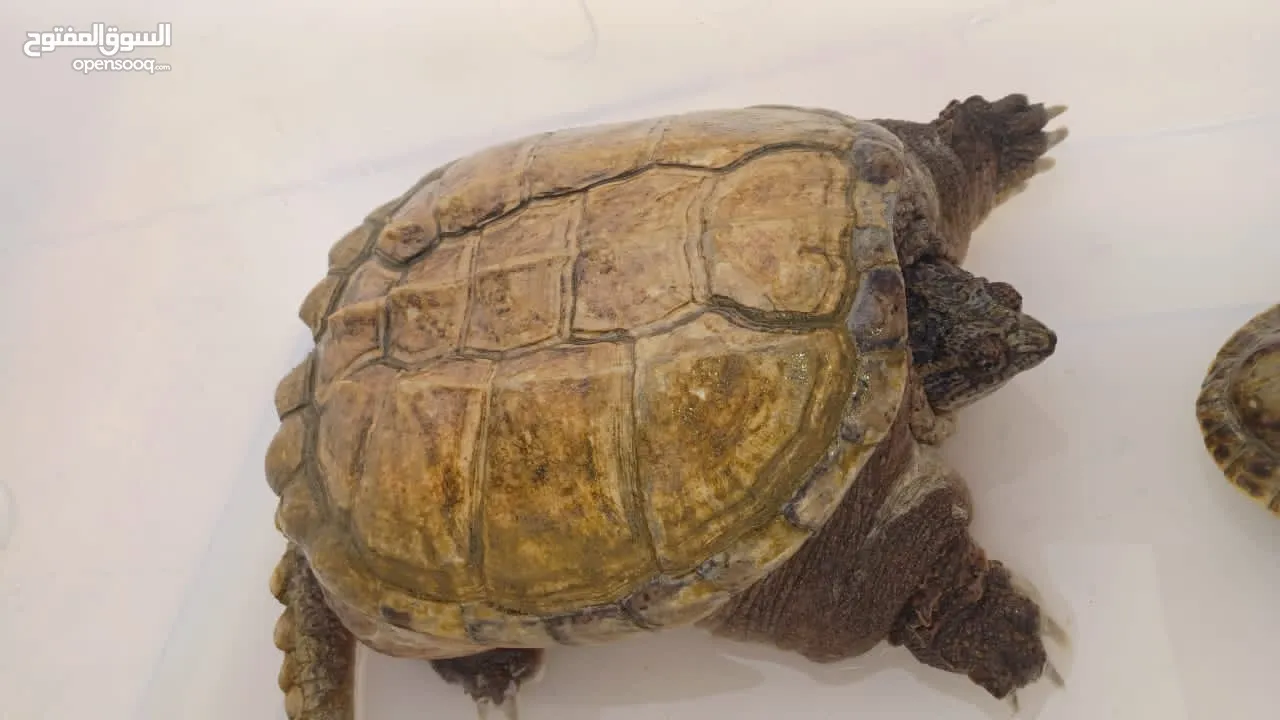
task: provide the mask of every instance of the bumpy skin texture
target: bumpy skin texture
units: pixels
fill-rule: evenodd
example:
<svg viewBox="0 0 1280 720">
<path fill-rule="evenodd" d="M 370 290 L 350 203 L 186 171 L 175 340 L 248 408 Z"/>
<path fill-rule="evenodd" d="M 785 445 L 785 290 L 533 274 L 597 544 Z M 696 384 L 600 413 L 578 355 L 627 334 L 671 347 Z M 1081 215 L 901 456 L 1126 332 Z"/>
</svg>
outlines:
<svg viewBox="0 0 1280 720">
<path fill-rule="evenodd" d="M 1005 698 L 1041 676 L 1048 664 L 1041 633 L 1048 622 L 1036 602 L 1012 586 L 1008 570 L 986 556 L 969 534 L 970 500 L 963 479 L 944 465 L 931 445 L 946 437 L 949 413 L 995 391 L 1012 377 L 1043 362 L 1056 348 L 1056 337 L 1046 326 L 1021 312 L 1021 296 L 1009 284 L 987 282 L 956 267 L 967 252 L 971 234 L 997 203 L 1012 195 L 1035 172 L 1038 156 L 1065 136 L 1065 131 L 1043 132 L 1044 124 L 1061 109 L 1047 110 L 1016 95 L 991 104 L 979 98 L 950 104 L 935 124 L 881 121 L 910 147 L 907 168 L 914 172 L 899 204 L 895 233 L 906 277 L 913 358 L 912 403 L 905 405 L 891 434 L 823 530 L 772 575 L 735 598 L 702 624 L 720 636 L 773 644 L 822 663 L 857 656 L 884 640 L 907 647 L 921 663 L 963 674 L 997 698 Z"/>
<path fill-rule="evenodd" d="M 859 655 L 885 640 L 907 647 L 922 663 L 947 671 L 962 673 L 1000 699 L 1040 677 L 1048 659 L 1041 637 L 1041 612 L 1034 601 L 1010 587 L 1008 571 L 985 556 L 968 532 L 972 502 L 962 479 L 945 465 L 931 446 L 917 443 L 911 435 L 906 406 L 888 440 L 880 446 L 866 473 L 822 531 L 775 573 L 737 597 L 701 625 L 722 637 L 772 644 L 818 662 L 831 662 Z"/>
<path fill-rule="evenodd" d="M 530 681 L 540 673 L 545 661 L 545 651 L 538 649 L 505 649 L 501 648 L 465 657 L 431 661 L 431 665 L 444 681 L 460 687 L 476 702 L 502 707 L 516 699 L 518 686 Z"/>
<path fill-rule="evenodd" d="M 1211 363 L 1201 387 L 1196 409 L 1206 448 L 1229 482 L 1275 514 L 1280 515 L 1280 305 L 1275 305 L 1252 318 L 1226 341 Z"/>
<path fill-rule="evenodd" d="M 921 663 L 947 671 L 961 673 L 995 697 L 1004 698 L 1038 679 L 1049 665 L 1042 637 L 1046 622 L 1038 603 L 1014 587 L 1012 575 L 999 561 L 990 561 L 967 532 L 939 550 L 937 561 L 896 620 L 888 638 L 892 644 L 906 647 Z"/>
<path fill-rule="evenodd" d="M 429 659 L 438 674 L 478 697 L 507 701 L 541 664 L 540 647 L 600 641 L 703 619 L 720 634 L 773 641 L 820 661 L 850 656 L 886 639 L 905 644 L 924 662 L 964 673 L 998 696 L 1035 678 L 1044 667 L 1034 603 L 1002 586 L 1002 574 L 967 537 L 968 492 L 928 444 L 944 438 L 947 413 L 992 391 L 1035 362 L 967 349 L 957 338 L 994 338 L 1042 361 L 1053 342 L 1033 346 L 1011 290 L 959 271 L 972 231 L 1001 197 L 1032 173 L 1035 152 L 1061 138 L 1040 130 L 1053 113 L 1013 95 L 993 105 L 977 99 L 951 104 L 936 123 L 864 123 L 830 111 L 777 108 L 663 119 L 520 140 L 444 166 L 333 246 L 328 277 L 312 290 L 299 313 L 317 336 L 317 349 L 281 383 L 275 403 L 283 422 L 267 456 L 267 478 L 281 499 L 276 523 L 305 553 L 309 590 L 288 607 L 322 594 L 330 612 L 306 610 L 318 628 L 334 618 L 360 642 L 386 654 Z M 337 677 L 323 654 L 289 651 L 309 664 L 289 677 Z M 926 315 L 909 348 L 908 296 Z M 349 703 L 349 683 L 323 681 L 317 695 L 342 694 Z M 548 213 L 540 222 L 505 223 L 516 212 Z M 323 631 L 317 644 L 341 650 L 340 633 Z M 617 459 L 649 452 L 647 468 Z M 911 380 L 910 357 L 929 356 Z M 908 282 L 902 267 L 921 267 Z"/>
<path fill-rule="evenodd" d="M 1065 111 L 1065 107 L 1030 103 L 1024 94 L 1011 94 L 992 103 L 979 96 L 950 102 L 932 123 L 920 123 L 894 119 L 882 119 L 875 121 L 898 135 L 909 148 L 908 164 L 913 173 L 899 203 L 895 234 L 904 267 L 925 256 L 936 256 L 960 265 L 966 259 L 972 234 L 994 208 L 1025 188 L 1028 181 L 1043 167 L 1043 155 L 1067 136 L 1065 127 L 1047 133 L 1044 129 L 1048 122 Z"/>
<path fill-rule="evenodd" d="M 1040 321 L 1022 312 L 1022 297 L 1011 285 L 976 276 L 948 261 L 930 256 L 904 268 L 910 340 L 914 370 L 919 380 L 909 388 L 912 432 L 919 441 L 938 446 L 954 432 L 954 412 L 995 392 L 1015 376 L 1039 365 L 1056 350 L 1057 335 Z"/>
<path fill-rule="evenodd" d="M 1034 368 L 1055 351 L 1057 335 L 1041 322 L 1022 312 L 1022 297 L 1010 284 L 977 277 L 946 261 L 929 259 L 905 268 L 908 296 L 908 313 L 913 363 L 922 379 L 922 386 L 932 409 L 946 413 L 965 407 L 993 393 L 1018 374 Z"/>
<path fill-rule="evenodd" d="M 285 694 L 285 707 L 288 720 L 354 720 L 353 692 L 355 640 L 327 605 L 321 589 L 297 546 L 290 543 L 271 578 L 271 593 L 286 607 L 276 623 L 274 642 L 284 655 L 278 679 L 280 688 Z"/>
</svg>

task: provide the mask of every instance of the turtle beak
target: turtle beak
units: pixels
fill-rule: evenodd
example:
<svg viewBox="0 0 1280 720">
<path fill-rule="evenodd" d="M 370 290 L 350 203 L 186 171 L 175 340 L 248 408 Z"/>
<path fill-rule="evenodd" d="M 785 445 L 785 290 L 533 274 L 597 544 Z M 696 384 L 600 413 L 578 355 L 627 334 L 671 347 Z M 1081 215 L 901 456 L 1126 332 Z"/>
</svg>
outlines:
<svg viewBox="0 0 1280 720">
<path fill-rule="evenodd" d="M 1006 343 L 1012 355 L 1012 364 L 1020 372 L 1035 368 L 1055 352 L 1058 338 L 1055 332 L 1039 321 L 1027 314 L 1020 314 L 1018 326 L 1008 337 Z"/>
</svg>

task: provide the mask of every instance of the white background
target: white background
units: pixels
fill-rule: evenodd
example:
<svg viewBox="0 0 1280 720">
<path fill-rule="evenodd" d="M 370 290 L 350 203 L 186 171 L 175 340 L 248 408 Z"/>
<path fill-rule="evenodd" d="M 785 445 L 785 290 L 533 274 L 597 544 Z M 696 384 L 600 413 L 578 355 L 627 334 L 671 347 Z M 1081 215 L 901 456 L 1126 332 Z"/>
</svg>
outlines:
<svg viewBox="0 0 1280 720">
<path fill-rule="evenodd" d="M 1026 92 L 1036 100 L 1069 104 L 1070 138 L 1054 152 L 1059 166 L 995 215 L 975 238 L 970 267 L 1013 283 L 1061 339 L 1056 356 L 968 413 L 947 453 L 972 484 L 979 541 L 1039 586 L 1075 641 L 1062 663 L 1068 686 L 1025 693 L 1024 716 L 1055 720 L 1275 718 L 1280 621 L 1280 522 L 1226 484 L 1202 450 L 1193 403 L 1206 364 L 1233 329 L 1280 296 L 1280 6 L 1271 1 L 941 0 L 926 2 L 707 0 L 465 0 L 174 3 L 18 0 L 0 8 L 0 230 L 0 480 L 8 484 L 10 533 L 0 555 L 0 716 L 3 720 L 284 718 L 271 630 L 279 610 L 266 585 L 281 548 L 261 459 L 274 429 L 273 387 L 307 349 L 296 306 L 324 271 L 326 249 L 369 210 L 452 156 L 533 131 L 699 108 L 765 103 L 824 105 L 856 115 L 928 119 L 952 97 Z M 679 632 L 622 645 L 552 652 L 547 678 L 524 693 L 523 720 L 618 720 L 660 718 L 1008 718 L 1007 710 L 961 678 L 918 667 L 905 652 L 881 649 L 842 666 L 813 667 L 784 654 Z M 20 53 L 26 32 L 98 21 L 141 31 L 172 22 L 172 47 L 133 53 L 171 64 L 165 74 L 75 74 L 71 47 L 34 60 Z M 419 663 L 365 657 L 363 720 L 471 720 L 470 703 Z"/>
</svg>

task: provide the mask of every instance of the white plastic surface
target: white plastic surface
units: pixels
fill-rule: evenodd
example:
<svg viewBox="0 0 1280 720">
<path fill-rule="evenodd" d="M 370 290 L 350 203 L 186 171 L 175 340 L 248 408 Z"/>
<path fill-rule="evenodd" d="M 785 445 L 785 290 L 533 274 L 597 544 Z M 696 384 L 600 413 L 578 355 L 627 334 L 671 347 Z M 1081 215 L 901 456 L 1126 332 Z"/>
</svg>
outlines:
<svg viewBox="0 0 1280 720">
<path fill-rule="evenodd" d="M 6 484 L 0 482 L 0 551 L 5 548 L 13 531 L 13 527 L 16 521 L 16 509 L 13 503 L 12 495 Z"/>
<path fill-rule="evenodd" d="M 20 519 L 0 557 L 0 720 L 284 718 L 271 630 L 279 611 L 266 582 L 283 544 L 272 526 L 274 500 L 262 477 L 262 456 L 275 427 L 271 398 L 276 382 L 306 351 L 297 305 L 323 272 L 326 249 L 369 210 L 452 156 L 535 130 L 698 108 L 764 103 L 823 105 L 859 115 L 928 119 L 952 97 L 1026 92 L 1036 100 L 1069 104 L 1070 138 L 1053 153 L 1059 163 L 976 234 L 970 268 L 1018 286 L 1029 310 L 1060 332 L 1057 355 L 964 415 L 947 453 L 973 486 L 979 541 L 1038 586 L 1074 638 L 1062 691 L 1039 687 L 1023 696 L 1024 716 L 1055 720 L 1275 718 L 1276 656 L 1280 641 L 1280 522 L 1227 485 L 1203 451 L 1192 408 L 1203 370 L 1226 336 L 1257 310 L 1280 299 L 1280 5 L 1270 1 L 956 0 L 929 3 L 731 0 L 441 0 L 437 2 L 238 0 L 194 4 L 66 1 L 4 5 L 0 145 L 5 161 L 0 198 L 0 458 Z M 547 677 L 524 693 L 522 720 L 630 720 L 704 718 L 1007 718 L 1007 710 L 961 678 L 919 667 L 904 651 L 881 649 L 841 666 L 814 666 L 777 651 L 713 641 L 692 631 L 617 646 L 553 651 Z M 475 710 L 420 663 L 362 655 L 363 720 L 471 720 Z M 76 74 L 71 61 L 98 51 L 63 47 L 36 59 L 20 53 L 26 33 L 97 22 L 143 32 L 171 22 L 172 46 L 131 53 L 172 65 L 169 72 Z"/>
</svg>

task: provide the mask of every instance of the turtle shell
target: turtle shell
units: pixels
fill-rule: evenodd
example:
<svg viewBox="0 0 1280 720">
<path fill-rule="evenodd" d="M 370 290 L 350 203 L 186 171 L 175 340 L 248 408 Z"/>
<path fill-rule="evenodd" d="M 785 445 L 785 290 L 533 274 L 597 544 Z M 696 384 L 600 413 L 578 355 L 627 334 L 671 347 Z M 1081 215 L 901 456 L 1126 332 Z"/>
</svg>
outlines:
<svg viewBox="0 0 1280 720">
<path fill-rule="evenodd" d="M 517 647 L 592 642 L 695 621 L 782 563 L 827 520 L 879 443 L 902 402 L 908 369 L 904 284 L 891 230 L 904 146 L 882 127 L 822 111 L 770 106 L 687 114 L 541 134 L 490 148 L 440 167 L 334 244 L 328 271 L 299 309 L 317 344 L 279 386 L 275 403 L 282 422 L 267 454 L 266 476 L 280 498 L 276 526 L 303 549 L 337 614 L 368 644 L 388 654 L 436 657 L 464 654 L 480 645 Z"/>
<path fill-rule="evenodd" d="M 1234 333 L 1220 349 L 1213 361 L 1202 384 L 1197 404 L 1197 415 L 1209 453 L 1230 482 L 1276 514 L 1280 514 L 1280 305 L 1276 305 L 1256 315 Z"/>
</svg>

